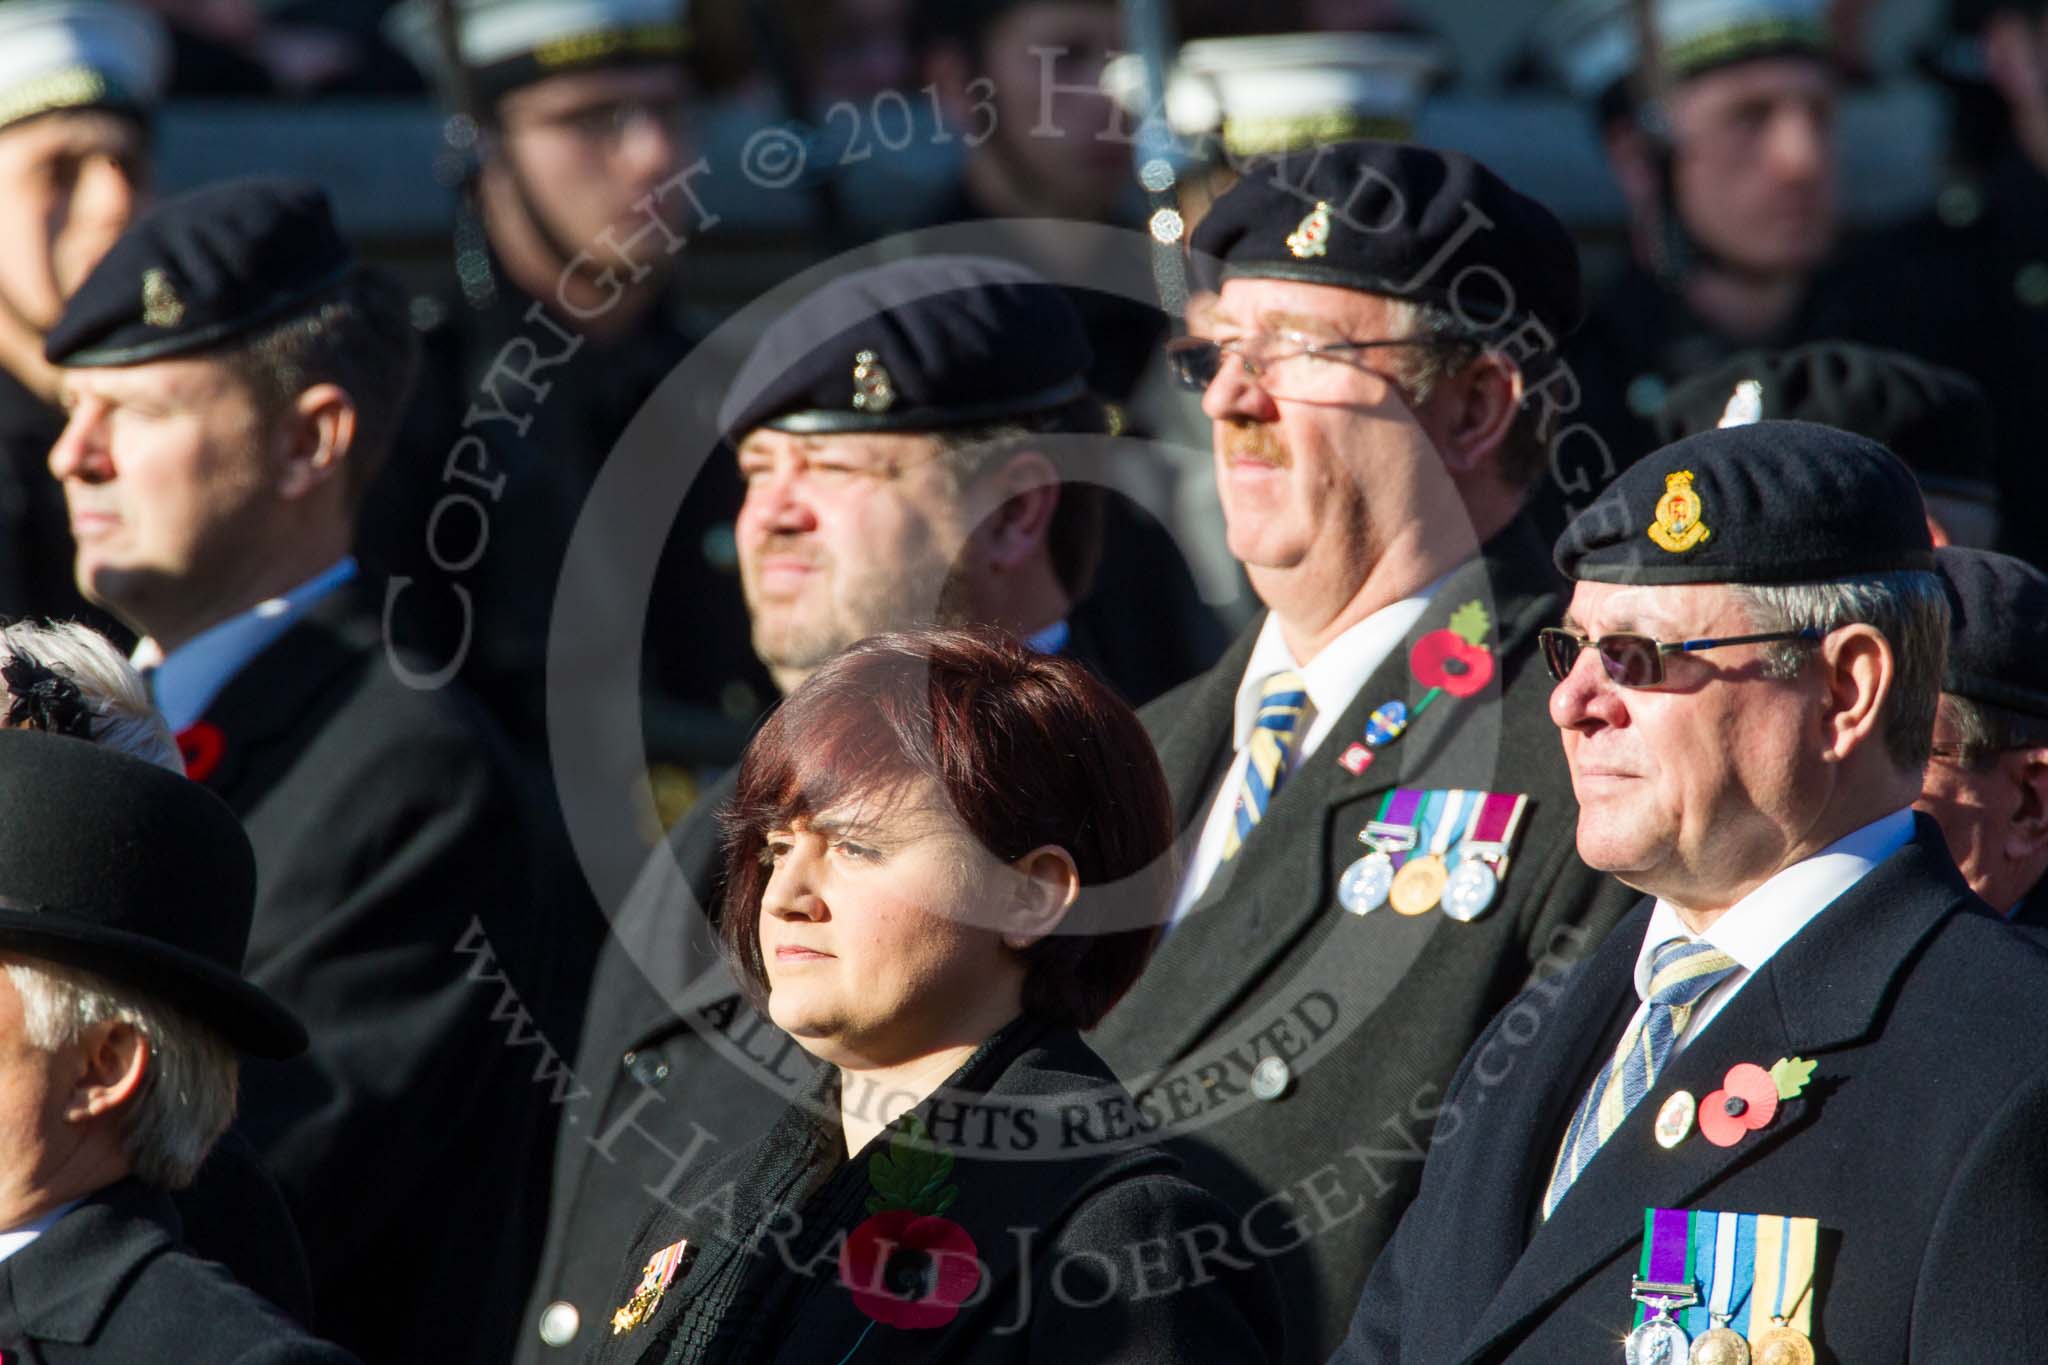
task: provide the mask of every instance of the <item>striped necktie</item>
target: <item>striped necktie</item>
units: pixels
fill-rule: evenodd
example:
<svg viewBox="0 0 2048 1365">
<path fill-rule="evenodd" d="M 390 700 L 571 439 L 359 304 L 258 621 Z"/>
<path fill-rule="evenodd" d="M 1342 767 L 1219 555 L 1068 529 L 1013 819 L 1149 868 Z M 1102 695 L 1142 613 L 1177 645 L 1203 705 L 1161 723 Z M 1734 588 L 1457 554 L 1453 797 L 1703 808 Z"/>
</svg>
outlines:
<svg viewBox="0 0 2048 1365">
<path fill-rule="evenodd" d="M 1542 1214 L 1546 1220 L 1598 1150 L 1655 1083 L 1684 1032 L 1694 1006 L 1707 992 L 1741 967 L 1737 961 L 1709 943 L 1675 937 L 1660 944 L 1653 954 L 1647 1005 L 1592 1084 L 1566 1132 L 1546 1193 Z"/>
<path fill-rule="evenodd" d="M 1232 822 L 1227 832 L 1222 857 L 1225 862 L 1234 856 L 1250 832 L 1263 818 L 1284 775 L 1308 701 L 1303 678 L 1295 671 L 1282 671 L 1269 676 L 1262 686 L 1260 705 L 1247 746 L 1248 759 L 1243 768 Z"/>
</svg>

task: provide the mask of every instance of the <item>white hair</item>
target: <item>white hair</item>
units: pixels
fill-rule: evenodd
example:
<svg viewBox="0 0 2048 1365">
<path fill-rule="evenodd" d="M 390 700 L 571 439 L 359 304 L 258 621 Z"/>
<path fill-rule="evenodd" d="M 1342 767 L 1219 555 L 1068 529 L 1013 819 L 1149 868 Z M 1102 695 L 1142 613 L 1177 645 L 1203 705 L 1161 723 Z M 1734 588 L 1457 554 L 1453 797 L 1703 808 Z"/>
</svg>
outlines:
<svg viewBox="0 0 2048 1365">
<path fill-rule="evenodd" d="M 18 621 L 0 628 L 0 661 L 21 654 L 77 685 L 93 718 L 91 736 L 93 743 L 182 774 L 186 770 L 169 727 L 154 707 L 141 676 L 106 637 L 77 622 Z M 0 681 L 0 702 L 8 697 L 4 681 Z"/>
<path fill-rule="evenodd" d="M 21 1001 L 27 1042 L 46 1053 L 78 1043 L 93 1026 L 108 1022 L 128 1023 L 145 1039 L 148 1056 L 140 1090 L 121 1116 L 123 1149 L 134 1177 L 153 1187 L 175 1191 L 191 1184 L 206 1156 L 234 1117 L 239 1064 L 236 1052 L 216 1031 L 182 1011 L 92 973 L 46 962 L 6 961 L 5 970 Z"/>
</svg>

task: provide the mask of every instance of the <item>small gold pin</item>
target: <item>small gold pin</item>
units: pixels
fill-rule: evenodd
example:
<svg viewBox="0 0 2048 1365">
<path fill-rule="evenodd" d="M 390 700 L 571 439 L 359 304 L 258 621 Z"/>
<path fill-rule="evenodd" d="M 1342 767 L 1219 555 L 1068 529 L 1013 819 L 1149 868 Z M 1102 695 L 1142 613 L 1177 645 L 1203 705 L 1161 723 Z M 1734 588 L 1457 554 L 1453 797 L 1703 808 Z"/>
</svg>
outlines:
<svg viewBox="0 0 2048 1365">
<path fill-rule="evenodd" d="M 1694 475 L 1691 471 L 1678 471 L 1667 475 L 1667 491 L 1658 501 L 1656 516 L 1647 533 L 1655 544 L 1669 553 L 1682 553 L 1711 537 L 1711 530 L 1702 522 L 1703 508 L 1701 499 L 1693 487 Z"/>
<path fill-rule="evenodd" d="M 184 317 L 185 307 L 167 274 L 159 268 L 152 267 L 145 271 L 142 286 L 143 321 L 149 326 L 168 329 L 177 326 Z"/>
</svg>

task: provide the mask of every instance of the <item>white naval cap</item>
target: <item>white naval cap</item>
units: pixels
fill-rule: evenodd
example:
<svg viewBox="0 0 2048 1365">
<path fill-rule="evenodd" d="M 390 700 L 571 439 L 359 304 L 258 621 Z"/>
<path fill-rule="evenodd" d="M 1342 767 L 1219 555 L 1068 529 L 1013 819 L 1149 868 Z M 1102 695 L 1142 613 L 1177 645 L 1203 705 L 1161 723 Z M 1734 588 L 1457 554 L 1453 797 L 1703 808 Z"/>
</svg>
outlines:
<svg viewBox="0 0 2048 1365">
<path fill-rule="evenodd" d="M 160 100 L 168 82 L 171 64 L 169 38 L 157 16 L 123 0 L 10 0 L 0 6 L 0 128 L 54 110 L 107 107 L 146 111 Z"/>
<path fill-rule="evenodd" d="M 1662 67 L 1679 80 L 1734 62 L 1787 52 L 1826 54 L 1829 44 L 1824 0 L 1652 0 Z M 1637 22 L 1633 0 L 1559 0 L 1535 23 L 1528 39 L 1537 66 L 1548 81 L 1589 102 L 1604 97 L 1634 72 L 1638 61 Z"/>
<path fill-rule="evenodd" d="M 459 50 L 483 97 L 494 98 L 519 85 L 572 70 L 679 58 L 688 50 L 687 0 L 454 0 Z M 403 0 L 388 13 L 384 28 L 389 39 L 425 73 L 445 85 L 448 67 L 441 37 L 437 0 Z"/>
<path fill-rule="evenodd" d="M 1195 140 L 1217 136 L 1232 157 L 1279 152 L 1314 144 L 1365 137 L 1405 140 L 1429 91 L 1449 70 L 1448 52 L 1442 41 L 1423 35 L 1375 33 L 1302 33 L 1194 40 L 1182 46 L 1168 74 L 1165 108 L 1168 123 L 1177 138 Z M 1134 116 L 1145 113 L 1143 69 L 1138 57 L 1125 54 L 1108 63 L 1101 78 L 1104 90 Z"/>
</svg>

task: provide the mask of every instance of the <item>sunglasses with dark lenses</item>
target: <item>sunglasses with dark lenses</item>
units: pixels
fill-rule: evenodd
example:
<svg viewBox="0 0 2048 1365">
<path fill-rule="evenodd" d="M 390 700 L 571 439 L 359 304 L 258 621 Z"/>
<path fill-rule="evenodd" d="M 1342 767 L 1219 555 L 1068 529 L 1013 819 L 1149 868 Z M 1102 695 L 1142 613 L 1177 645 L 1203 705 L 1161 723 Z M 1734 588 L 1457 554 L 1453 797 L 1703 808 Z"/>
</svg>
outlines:
<svg viewBox="0 0 2048 1365">
<path fill-rule="evenodd" d="M 1694 653 L 1727 646 L 1795 640 L 1809 643 L 1819 640 L 1823 632 L 1810 627 L 1799 630 L 1696 639 L 1667 643 L 1641 634 L 1615 633 L 1592 639 L 1578 632 L 1560 628 L 1545 628 L 1538 633 L 1549 674 L 1560 683 L 1569 676 L 1582 650 L 1590 647 L 1596 652 L 1609 678 L 1618 685 L 1631 688 L 1655 687 L 1664 681 L 1664 655 L 1679 653 Z"/>
</svg>

